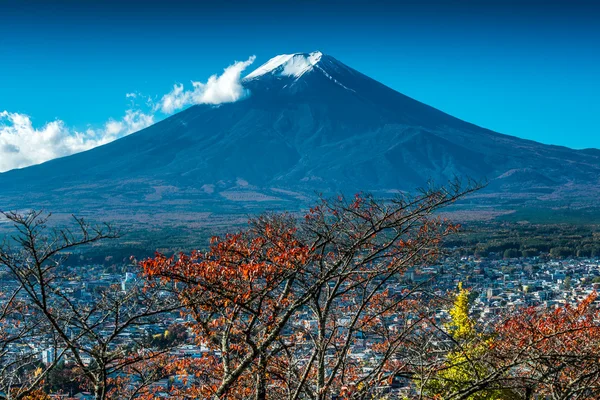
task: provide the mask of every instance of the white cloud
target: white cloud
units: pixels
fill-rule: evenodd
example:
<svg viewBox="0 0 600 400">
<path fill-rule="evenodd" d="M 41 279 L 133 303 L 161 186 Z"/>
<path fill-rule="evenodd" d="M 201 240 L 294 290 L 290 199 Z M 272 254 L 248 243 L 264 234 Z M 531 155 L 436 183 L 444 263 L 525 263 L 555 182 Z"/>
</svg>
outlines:
<svg viewBox="0 0 600 400">
<path fill-rule="evenodd" d="M 206 83 L 192 81 L 193 89 L 186 91 L 183 84 L 174 85 L 173 90 L 166 94 L 157 102 L 151 97 L 138 92 L 131 92 L 124 94 L 129 104 L 129 108 L 121 119 L 117 120 L 111 118 L 101 128 L 78 131 L 69 127 L 60 119 L 35 127 L 28 115 L 6 111 L 0 112 L 0 173 L 15 168 L 21 168 L 90 149 L 110 142 L 151 125 L 155 122 L 154 112 L 161 111 L 165 114 L 170 114 L 192 104 L 217 104 L 237 101 L 247 96 L 249 92 L 241 85 L 241 74 L 256 58 L 252 55 L 248 60 L 235 63 L 226 68 L 220 76 L 214 75 L 209 78 Z M 152 110 L 148 112 L 141 111 L 140 107 Z M 138 100 L 144 104 L 138 104 Z"/>
<path fill-rule="evenodd" d="M 110 137 L 110 141 L 122 136 L 138 131 L 154 123 L 154 115 L 144 113 L 138 110 L 127 110 L 125 115 L 121 120 L 117 121 L 111 119 L 104 125 L 104 131 L 105 137 Z"/>
<path fill-rule="evenodd" d="M 238 101 L 248 95 L 247 90 L 241 85 L 241 73 L 250 65 L 254 62 L 256 56 L 251 56 L 248 60 L 235 63 L 226 68 L 220 76 L 213 75 L 208 79 L 206 83 L 192 81 L 193 90 L 185 90 L 183 84 L 175 84 L 172 91 L 163 96 L 155 108 L 160 109 L 163 113 L 170 114 L 191 104 L 218 104 Z"/>
<path fill-rule="evenodd" d="M 83 132 L 69 129 L 61 119 L 49 122 L 40 127 L 34 127 L 31 119 L 28 115 L 6 111 L 0 112 L 0 173 L 15 168 L 20 168 L 83 151 L 107 143 L 151 125 L 154 121 L 154 116 L 142 112 L 138 110 L 127 110 L 125 116 L 120 120 L 109 120 L 102 129 L 89 129 Z"/>
<path fill-rule="evenodd" d="M 173 90 L 163 96 L 159 104 L 157 105 L 163 113 L 170 114 L 177 110 L 182 108 L 191 103 L 191 92 L 185 92 L 183 84 L 179 85 L 175 83 Z"/>
</svg>

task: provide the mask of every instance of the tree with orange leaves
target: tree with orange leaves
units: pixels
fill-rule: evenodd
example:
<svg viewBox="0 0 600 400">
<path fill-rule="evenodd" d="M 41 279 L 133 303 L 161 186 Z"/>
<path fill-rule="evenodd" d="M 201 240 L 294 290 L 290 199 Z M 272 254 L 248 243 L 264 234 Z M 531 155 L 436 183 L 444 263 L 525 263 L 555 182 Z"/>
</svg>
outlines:
<svg viewBox="0 0 600 400">
<path fill-rule="evenodd" d="M 432 188 L 415 197 L 404 196 L 388 202 L 376 201 L 373 197 L 358 195 L 352 199 L 323 200 L 300 221 L 288 215 L 266 215 L 253 220 L 246 231 L 220 239 L 215 237 L 209 251 L 169 257 L 160 254 L 141 263 L 147 275 L 172 286 L 185 305 L 199 344 L 207 347 L 206 356 L 199 360 L 182 360 L 174 366 L 183 373 L 192 374 L 196 383 L 172 395 L 210 398 L 247 399 L 289 399 L 372 398 L 379 395 L 394 377 L 407 369 L 406 347 L 422 320 L 430 316 L 430 310 L 420 307 L 424 288 L 404 285 L 406 268 L 432 263 L 440 253 L 439 244 L 443 237 L 456 231 L 455 225 L 434 216 L 434 212 L 479 187 L 475 185 L 463 191 L 457 182 L 447 188 Z"/>
<path fill-rule="evenodd" d="M 192 363 L 187 360 L 181 360 L 173 366 L 186 373 L 195 366 L 196 378 L 202 382 L 187 391 L 198 397 L 222 396 L 227 393 L 242 398 L 247 398 L 255 385 L 258 393 L 266 393 L 267 359 L 282 351 L 280 341 L 283 329 L 294 314 L 309 298 L 308 294 L 299 295 L 294 286 L 296 278 L 303 273 L 311 258 L 310 249 L 299 241 L 291 218 L 286 216 L 261 217 L 248 231 L 220 239 L 214 237 L 211 250 L 206 253 L 196 252 L 175 258 L 159 255 L 142 263 L 147 275 L 160 277 L 164 281 L 175 281 L 174 287 L 195 322 L 192 326 L 201 344 L 219 354 L 219 359 L 211 354 Z"/>
<path fill-rule="evenodd" d="M 575 306 L 567 304 L 555 309 L 545 309 L 529 308 L 522 310 L 497 325 L 495 329 L 496 338 L 493 353 L 500 365 L 511 365 L 511 385 L 522 388 L 524 399 L 544 396 L 554 399 L 595 399 L 600 397 L 600 312 L 594 303 L 598 295 L 594 292 Z"/>
</svg>

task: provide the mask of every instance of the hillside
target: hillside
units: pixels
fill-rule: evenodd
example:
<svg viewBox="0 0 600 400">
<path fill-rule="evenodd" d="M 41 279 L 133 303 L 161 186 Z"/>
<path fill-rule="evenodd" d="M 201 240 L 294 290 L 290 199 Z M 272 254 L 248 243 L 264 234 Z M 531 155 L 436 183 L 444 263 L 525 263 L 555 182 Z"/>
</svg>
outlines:
<svg viewBox="0 0 600 400">
<path fill-rule="evenodd" d="M 44 208 L 66 213 L 91 214 L 132 220 L 157 218 L 199 221 L 212 214 L 212 223 L 218 223 L 220 217 L 274 208 L 296 209 L 311 201 L 317 192 L 327 194 L 369 191 L 381 195 L 413 190 L 431 180 L 442 183 L 457 176 L 489 180 L 489 186 L 472 199 L 476 204 L 507 210 L 515 205 L 536 207 L 577 206 L 584 199 L 595 198 L 600 192 L 600 151 L 571 149 L 546 145 L 490 131 L 460 120 L 401 94 L 347 66 L 330 56 L 314 53 L 277 56 L 247 76 L 242 82 L 251 95 L 239 102 L 217 105 L 196 105 L 136 133 L 99 148 L 31 167 L 0 174 L 0 209 Z"/>
</svg>

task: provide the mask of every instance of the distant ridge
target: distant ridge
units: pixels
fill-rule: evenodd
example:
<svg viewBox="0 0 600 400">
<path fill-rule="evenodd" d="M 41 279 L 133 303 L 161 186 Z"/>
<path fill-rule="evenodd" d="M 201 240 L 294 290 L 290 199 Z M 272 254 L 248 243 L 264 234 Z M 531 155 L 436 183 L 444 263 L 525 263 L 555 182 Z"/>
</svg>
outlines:
<svg viewBox="0 0 600 400">
<path fill-rule="evenodd" d="M 251 95 L 243 100 L 218 106 L 204 105 L 194 106 L 141 131 L 93 150 L 23 169 L 0 174 L 0 209 L 41 208 L 77 213 L 104 214 L 117 218 L 141 219 L 161 215 L 170 219 L 205 212 L 214 216 L 281 208 L 294 209 L 309 203 L 316 192 L 327 194 L 369 191 L 385 197 L 399 191 L 411 191 L 431 180 L 442 183 L 455 177 L 487 178 L 489 186 L 472 199 L 479 205 L 499 207 L 514 206 L 555 207 L 567 202 L 574 207 L 600 195 L 600 149 L 577 150 L 546 145 L 494 132 L 460 120 L 391 89 L 321 52 L 278 55 L 246 76 L 242 82 Z"/>
</svg>

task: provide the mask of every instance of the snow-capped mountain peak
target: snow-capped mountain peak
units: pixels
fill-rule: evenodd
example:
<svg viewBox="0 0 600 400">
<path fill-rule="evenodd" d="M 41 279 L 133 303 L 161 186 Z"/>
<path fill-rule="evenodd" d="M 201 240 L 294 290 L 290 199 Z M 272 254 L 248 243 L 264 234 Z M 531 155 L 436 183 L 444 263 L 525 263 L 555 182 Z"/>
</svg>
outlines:
<svg viewBox="0 0 600 400">
<path fill-rule="evenodd" d="M 249 75 L 243 85 L 250 95 L 242 100 L 215 107 L 211 105 L 194 106 L 136 133 L 91 150 L 35 166 L 0 174 L 0 206 L 6 209 L 36 209 L 42 206 L 67 214 L 83 209 L 86 214 L 121 215 L 128 221 L 147 215 L 143 223 L 155 222 L 157 214 L 169 219 L 177 214 L 187 221 L 201 209 L 219 217 L 282 207 L 300 211 L 316 192 L 328 196 L 364 190 L 386 198 L 398 190 L 408 192 L 431 181 L 442 183 L 463 177 L 490 181 L 486 194 L 474 200 L 498 210 L 514 210 L 516 197 L 522 207 L 560 206 L 565 201 L 595 200 L 600 190 L 600 153 L 545 145 L 499 134 L 462 121 L 404 95 L 374 80 L 327 54 L 314 53 L 278 55 Z"/>
<path fill-rule="evenodd" d="M 284 76 L 290 76 L 298 78 L 307 72 L 312 70 L 315 65 L 320 61 L 323 56 L 323 54 L 319 51 L 308 53 L 300 53 L 279 55 L 272 58 L 264 64 L 246 76 L 245 79 L 253 79 L 268 74 Z"/>
</svg>

